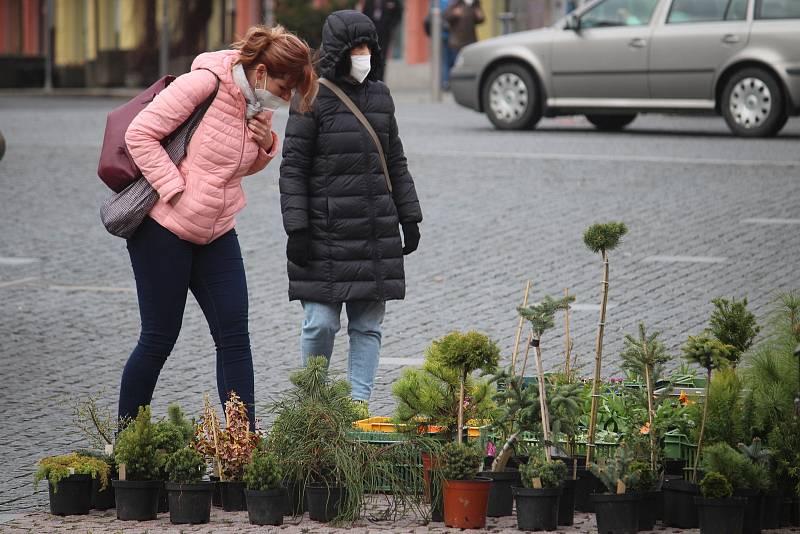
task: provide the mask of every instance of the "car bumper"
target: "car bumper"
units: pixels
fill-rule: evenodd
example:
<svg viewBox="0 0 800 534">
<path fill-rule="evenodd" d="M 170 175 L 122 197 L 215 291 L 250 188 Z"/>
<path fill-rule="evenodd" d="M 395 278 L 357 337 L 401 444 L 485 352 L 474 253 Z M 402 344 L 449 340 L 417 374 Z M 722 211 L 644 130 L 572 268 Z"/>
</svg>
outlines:
<svg viewBox="0 0 800 534">
<path fill-rule="evenodd" d="M 450 82 L 450 89 L 456 102 L 460 105 L 480 112 L 480 104 L 478 94 L 478 75 L 476 72 L 457 67 L 450 71 L 449 84 Z"/>
</svg>

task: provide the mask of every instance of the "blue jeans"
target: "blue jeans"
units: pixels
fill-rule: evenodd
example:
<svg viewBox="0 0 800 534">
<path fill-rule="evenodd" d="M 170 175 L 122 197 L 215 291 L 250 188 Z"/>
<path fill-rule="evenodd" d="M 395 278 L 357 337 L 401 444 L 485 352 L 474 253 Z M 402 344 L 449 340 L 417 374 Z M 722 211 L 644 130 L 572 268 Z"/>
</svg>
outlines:
<svg viewBox="0 0 800 534">
<path fill-rule="evenodd" d="M 352 388 L 352 399 L 368 401 L 373 387 L 378 366 L 382 335 L 382 323 L 385 312 L 385 302 L 349 302 L 345 304 L 348 320 L 348 332 L 350 343 L 349 351 L 348 378 Z M 341 327 L 340 318 L 343 303 L 332 304 L 302 301 L 305 316 L 302 327 L 301 340 L 301 361 L 305 366 L 309 357 L 322 356 L 330 360 L 334 345 L 334 339 Z"/>
<path fill-rule="evenodd" d="M 127 243 L 136 282 L 141 321 L 141 335 L 124 368 L 119 394 L 119 416 L 135 418 L 139 407 L 150 404 L 159 374 L 179 335 L 188 291 L 192 291 L 206 318 L 216 347 L 216 373 L 218 393 L 223 406 L 231 390 L 235 391 L 248 408 L 251 427 L 254 423 L 254 376 L 248 326 L 248 296 L 242 256 L 235 230 L 231 230 L 207 245 L 198 245 L 182 240 L 148 217 Z"/>
</svg>

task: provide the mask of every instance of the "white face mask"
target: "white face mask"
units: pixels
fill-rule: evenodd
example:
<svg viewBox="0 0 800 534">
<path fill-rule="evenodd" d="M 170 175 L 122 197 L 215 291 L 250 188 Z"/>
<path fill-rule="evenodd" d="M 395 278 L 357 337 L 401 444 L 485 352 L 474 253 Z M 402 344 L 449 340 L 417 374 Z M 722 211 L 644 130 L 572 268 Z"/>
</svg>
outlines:
<svg viewBox="0 0 800 534">
<path fill-rule="evenodd" d="M 371 55 L 353 55 L 351 58 L 351 65 L 350 74 L 358 83 L 362 83 L 367 77 L 371 68 Z"/>
<path fill-rule="evenodd" d="M 264 88 L 255 88 L 255 96 L 262 108 L 270 110 L 275 110 L 288 103 L 287 101 L 266 89 L 267 76 L 264 76 Z"/>
</svg>

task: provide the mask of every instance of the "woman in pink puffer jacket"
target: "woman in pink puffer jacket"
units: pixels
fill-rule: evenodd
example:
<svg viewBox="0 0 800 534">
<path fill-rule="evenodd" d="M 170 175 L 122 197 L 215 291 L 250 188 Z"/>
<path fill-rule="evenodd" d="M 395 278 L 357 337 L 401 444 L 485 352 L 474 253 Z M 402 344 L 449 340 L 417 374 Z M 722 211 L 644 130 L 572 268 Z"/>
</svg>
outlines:
<svg viewBox="0 0 800 534">
<path fill-rule="evenodd" d="M 160 372 L 178 337 L 188 291 L 192 291 L 207 320 L 217 349 L 217 386 L 223 404 L 232 390 L 247 404 L 251 426 L 254 422 L 254 380 L 248 328 L 248 298 L 242 257 L 235 229 L 235 215 L 246 205 L 241 180 L 263 169 L 278 152 L 278 138 L 271 128 L 272 110 L 287 102 L 297 88 L 299 109 L 310 110 L 317 87 L 309 45 L 281 27 L 269 28 L 256 26 L 229 50 L 201 54 L 194 60 L 191 71 L 177 78 L 150 103 L 129 125 L 125 138 L 131 157 L 161 198 L 127 244 L 136 280 L 142 326 L 140 338 L 123 371 L 120 390 L 119 417 L 134 418 L 140 406 L 149 405 Z M 191 139 L 185 159 L 176 167 L 159 142 L 180 126 L 213 91 L 219 78 L 219 91 Z"/>
</svg>

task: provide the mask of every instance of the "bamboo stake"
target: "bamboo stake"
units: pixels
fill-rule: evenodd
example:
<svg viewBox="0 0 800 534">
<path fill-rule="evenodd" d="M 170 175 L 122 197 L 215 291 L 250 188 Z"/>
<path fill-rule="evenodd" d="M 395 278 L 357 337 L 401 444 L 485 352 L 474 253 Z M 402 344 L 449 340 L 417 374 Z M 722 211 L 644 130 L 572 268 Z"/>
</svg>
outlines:
<svg viewBox="0 0 800 534">
<path fill-rule="evenodd" d="M 571 372 L 571 355 L 572 341 L 570 335 L 570 305 L 568 301 L 569 293 L 568 287 L 564 291 L 566 305 L 565 314 L 565 375 L 568 380 Z"/>
<path fill-rule="evenodd" d="M 531 331 L 528 338 L 526 345 L 525 355 L 524 356 L 524 360 L 520 376 L 524 378 L 527 364 L 528 360 L 529 352 L 532 340 L 533 340 L 533 332 Z"/>
<path fill-rule="evenodd" d="M 523 330 L 524 318 L 520 315 L 515 338 L 515 343 L 511 360 L 511 377 L 515 377 L 516 365 L 516 361 L 519 351 L 519 344 Z M 529 294 L 532 282 L 529 279 L 526 283 L 522 307 L 526 307 L 528 302 Z"/>
<path fill-rule="evenodd" d="M 467 376 L 466 371 L 463 375 L 460 386 L 459 400 L 458 421 L 458 426 L 457 443 L 462 445 L 463 441 L 464 412 L 465 384 Z"/>
<path fill-rule="evenodd" d="M 590 418 L 589 433 L 587 441 L 586 466 L 590 464 L 595 443 L 596 420 L 597 416 L 599 391 L 599 385 L 601 377 L 602 355 L 602 347 L 608 297 L 609 264 L 607 250 L 602 250 L 603 262 L 602 300 L 600 321 L 598 325 L 598 331 L 596 339 L 596 346 L 595 369 L 592 392 L 592 400 Z"/>
<path fill-rule="evenodd" d="M 711 369 L 708 369 L 707 380 L 705 388 L 703 414 L 697 448 L 692 474 L 692 482 L 696 484 L 697 478 L 697 472 L 703 444 L 704 432 L 707 415 L 709 386 L 711 382 Z"/>
<path fill-rule="evenodd" d="M 549 414 L 546 397 L 546 393 L 544 375 L 541 355 L 540 340 L 537 340 L 535 348 L 537 372 L 538 377 L 541 418 L 543 429 L 544 447 L 546 459 L 549 463 L 551 461 L 550 442 L 550 429 Z"/>
<path fill-rule="evenodd" d="M 212 436 L 214 445 L 214 459 L 220 480 L 221 481 L 225 481 L 222 468 L 221 460 L 219 454 L 219 439 L 217 429 L 219 426 L 219 421 L 214 410 L 211 405 L 208 393 L 204 393 L 204 397 L 206 412 L 210 420 L 210 424 L 212 432 Z"/>
</svg>

